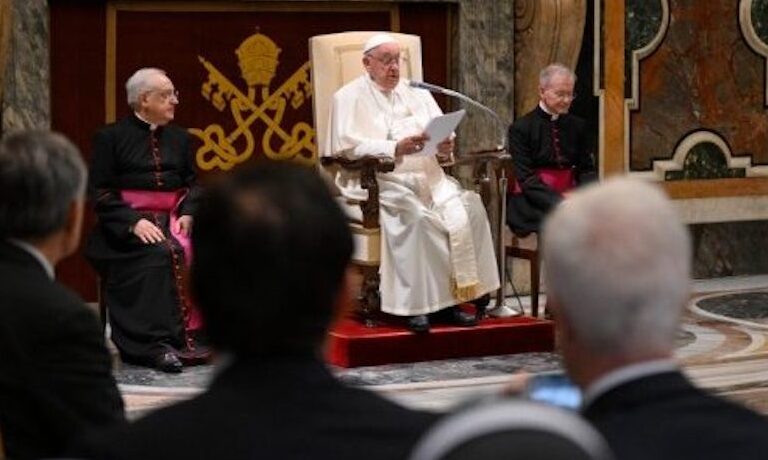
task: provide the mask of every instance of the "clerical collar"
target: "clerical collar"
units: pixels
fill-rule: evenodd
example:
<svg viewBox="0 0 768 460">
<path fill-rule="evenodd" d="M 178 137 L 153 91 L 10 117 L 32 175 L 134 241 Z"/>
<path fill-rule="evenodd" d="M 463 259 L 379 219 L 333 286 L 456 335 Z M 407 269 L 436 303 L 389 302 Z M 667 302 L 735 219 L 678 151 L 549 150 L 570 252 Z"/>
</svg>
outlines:
<svg viewBox="0 0 768 460">
<path fill-rule="evenodd" d="M 153 131 L 157 129 L 158 125 L 156 124 L 151 123 L 142 117 L 139 113 L 135 112 L 134 111 L 134 115 L 140 120 L 149 125 L 150 130 Z"/>
<path fill-rule="evenodd" d="M 28 253 L 35 258 L 45 271 L 50 279 L 55 279 L 55 272 L 53 266 L 49 260 L 45 257 L 41 251 L 34 246 L 22 240 L 10 238 L 7 241 Z"/>
<path fill-rule="evenodd" d="M 540 100 L 539 104 L 539 108 L 548 115 L 550 116 L 550 120 L 555 121 L 560 117 L 560 114 L 550 112 L 543 103 Z"/>
</svg>

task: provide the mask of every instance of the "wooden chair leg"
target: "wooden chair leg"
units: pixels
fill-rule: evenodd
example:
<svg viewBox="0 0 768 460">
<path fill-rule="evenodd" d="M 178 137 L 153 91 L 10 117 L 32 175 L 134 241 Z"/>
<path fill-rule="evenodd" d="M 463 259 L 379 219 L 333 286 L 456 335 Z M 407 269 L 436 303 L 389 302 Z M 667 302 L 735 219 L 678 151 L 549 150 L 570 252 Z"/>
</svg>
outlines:
<svg viewBox="0 0 768 460">
<path fill-rule="evenodd" d="M 532 316 L 538 318 L 539 314 L 539 301 L 540 279 L 540 266 L 538 254 L 536 254 L 530 260 L 529 258 L 530 266 L 531 294 L 531 306 Z"/>
<path fill-rule="evenodd" d="M 376 323 L 374 318 L 376 313 L 380 308 L 380 293 L 379 289 L 380 279 L 377 266 L 366 266 L 361 268 L 363 276 L 359 299 L 360 313 L 363 321 L 366 327 L 375 327 Z"/>
</svg>

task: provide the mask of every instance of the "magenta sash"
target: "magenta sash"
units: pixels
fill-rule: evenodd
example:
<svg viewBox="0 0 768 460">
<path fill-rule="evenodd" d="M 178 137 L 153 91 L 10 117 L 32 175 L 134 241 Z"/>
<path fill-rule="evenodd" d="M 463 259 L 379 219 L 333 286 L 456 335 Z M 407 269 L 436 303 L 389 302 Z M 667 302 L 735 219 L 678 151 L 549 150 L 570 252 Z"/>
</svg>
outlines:
<svg viewBox="0 0 768 460">
<path fill-rule="evenodd" d="M 534 174 L 546 185 L 561 195 L 565 192 L 575 187 L 575 177 L 572 169 L 570 168 L 565 169 L 549 168 L 539 168 L 534 170 Z M 523 192 L 518 181 L 514 180 L 511 184 L 511 194 L 519 194 Z"/>
<path fill-rule="evenodd" d="M 190 238 L 182 234 L 178 228 L 178 207 L 188 192 L 187 188 L 173 191 L 121 190 L 121 198 L 137 211 L 169 213 L 170 232 L 174 239 L 179 243 L 183 250 L 185 258 L 185 264 L 188 268 L 192 260 L 192 250 Z M 187 330 L 196 330 L 202 328 L 202 320 L 198 310 L 193 303 L 189 302 L 190 309 L 188 322 L 185 326 Z"/>
<path fill-rule="evenodd" d="M 190 238 L 177 231 L 178 221 L 178 206 L 186 195 L 187 189 L 172 191 L 156 191 L 134 190 L 125 190 L 121 191 L 122 199 L 126 202 L 134 209 L 140 211 L 169 213 L 170 223 L 170 231 L 172 235 L 179 243 L 184 251 L 187 267 L 191 263 L 192 257 L 191 243 Z"/>
</svg>

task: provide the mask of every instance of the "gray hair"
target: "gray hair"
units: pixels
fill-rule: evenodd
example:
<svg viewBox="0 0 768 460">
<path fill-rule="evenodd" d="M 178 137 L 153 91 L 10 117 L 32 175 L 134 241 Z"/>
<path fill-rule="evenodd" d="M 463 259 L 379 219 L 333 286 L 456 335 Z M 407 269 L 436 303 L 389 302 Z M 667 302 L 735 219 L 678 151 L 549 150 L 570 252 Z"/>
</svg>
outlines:
<svg viewBox="0 0 768 460">
<path fill-rule="evenodd" d="M 546 222 L 543 234 L 543 259 L 546 266 L 547 287 L 562 309 L 558 311 L 582 343 L 597 354 L 616 356 L 640 352 L 671 352 L 683 307 L 690 291 L 691 245 L 689 235 L 673 206 L 660 189 L 645 182 L 624 178 L 615 178 L 577 192 L 556 209 Z"/>
<path fill-rule="evenodd" d="M 47 131 L 21 131 L 6 136 L 0 143 L 0 238 L 36 239 L 46 237 L 64 227 L 69 209 L 73 201 L 84 199 L 87 176 L 87 169 L 79 151 L 67 138 L 58 133 Z"/>
<path fill-rule="evenodd" d="M 155 75 L 167 75 L 164 70 L 156 68 L 141 68 L 134 73 L 126 82 L 126 90 L 127 102 L 133 109 L 137 109 L 140 96 L 151 89 L 150 78 Z"/>
<path fill-rule="evenodd" d="M 572 70 L 566 66 L 562 64 L 558 63 L 552 63 L 546 67 L 540 72 L 539 79 L 539 87 L 546 88 L 549 84 L 552 78 L 556 75 L 564 75 L 570 77 L 575 84 L 577 78 L 576 74 Z"/>
</svg>

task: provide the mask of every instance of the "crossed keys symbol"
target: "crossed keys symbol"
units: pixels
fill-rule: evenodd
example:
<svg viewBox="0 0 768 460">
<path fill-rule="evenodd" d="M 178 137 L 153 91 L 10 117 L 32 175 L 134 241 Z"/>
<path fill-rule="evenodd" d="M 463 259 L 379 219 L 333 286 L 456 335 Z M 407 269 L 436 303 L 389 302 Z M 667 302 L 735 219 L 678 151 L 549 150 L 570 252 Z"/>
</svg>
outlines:
<svg viewBox="0 0 768 460">
<path fill-rule="evenodd" d="M 256 147 L 256 141 L 250 127 L 259 119 L 265 123 L 267 128 L 261 140 L 261 147 L 265 156 L 273 160 L 281 160 L 294 159 L 299 162 L 313 164 L 317 155 L 316 148 L 313 141 L 314 131 L 310 125 L 304 122 L 297 122 L 288 133 L 280 126 L 288 103 L 296 110 L 313 95 L 309 78 L 309 62 L 305 63 L 272 94 L 266 95 L 261 105 L 257 105 L 253 99 L 245 95 L 208 61 L 201 56 L 197 57 L 208 72 L 208 78 L 201 88 L 202 95 L 219 111 L 223 111 L 228 102 L 236 128 L 227 135 L 220 124 L 212 124 L 203 129 L 192 128 L 188 131 L 202 140 L 203 144 L 196 152 L 196 160 L 199 167 L 204 170 L 219 168 L 226 171 L 250 158 Z M 273 135 L 278 135 L 281 143 L 276 151 L 272 146 Z M 235 145 L 241 138 L 244 142 L 244 148 L 239 153 Z"/>
</svg>

